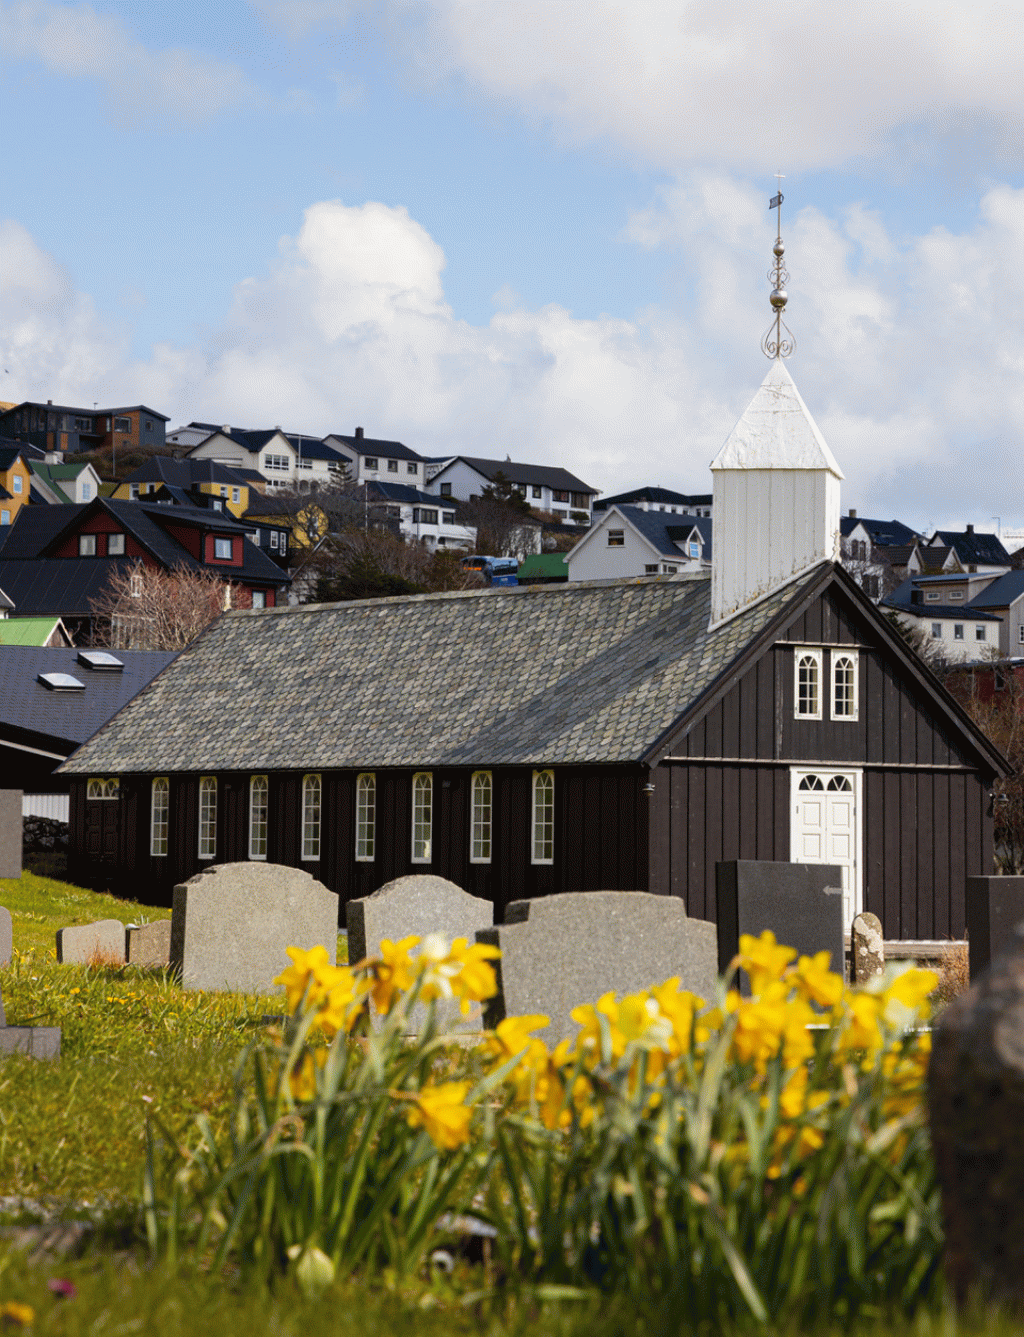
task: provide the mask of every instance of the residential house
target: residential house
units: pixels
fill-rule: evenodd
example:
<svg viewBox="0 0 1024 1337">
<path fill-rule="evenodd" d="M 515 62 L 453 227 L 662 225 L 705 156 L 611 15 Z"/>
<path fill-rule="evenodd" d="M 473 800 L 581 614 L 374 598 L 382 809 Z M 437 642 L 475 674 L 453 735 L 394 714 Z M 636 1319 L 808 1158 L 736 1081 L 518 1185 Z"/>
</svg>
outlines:
<svg viewBox="0 0 1024 1337">
<path fill-rule="evenodd" d="M 458 510 L 454 503 L 440 504 L 438 496 L 400 483 L 366 481 L 364 485 L 368 503 L 376 514 L 383 513 L 399 522 L 399 531 L 406 540 L 420 542 L 431 549 L 448 548 L 472 552 L 476 541 L 476 529 L 459 522 Z"/>
<path fill-rule="evenodd" d="M 431 871 L 493 901 L 498 916 L 511 901 L 562 891 L 638 888 L 682 897 L 691 916 L 715 919 L 715 864 L 735 858 L 836 863 L 842 871 L 846 923 L 862 908 L 880 915 L 886 937 L 936 938 L 964 933 L 964 877 L 992 871 L 991 785 L 1006 763 L 887 620 L 832 558 L 838 544 L 840 470 L 779 360 L 712 465 L 716 544 L 711 574 L 484 590 L 226 615 L 63 766 L 71 781 L 72 877 L 169 898 L 173 886 L 213 861 L 266 860 L 305 868 L 347 901 L 403 874 Z M 99 854 L 101 822 L 117 825 Z M 222 708 L 244 699 L 245 714 Z"/>
<path fill-rule="evenodd" d="M 142 404 L 100 409 L 56 405 L 49 400 L 45 403 L 26 401 L 0 413 L 0 434 L 49 452 L 73 453 L 79 451 L 93 451 L 108 447 L 119 450 L 142 446 L 157 450 L 164 449 L 167 417 Z"/>
<path fill-rule="evenodd" d="M 309 490 L 314 486 L 330 487 L 347 478 L 347 458 L 329 443 L 314 437 L 284 432 L 279 426 L 269 430 L 240 429 L 229 426 L 215 428 L 208 424 L 191 424 L 192 428 L 209 428 L 206 437 L 189 449 L 188 458 L 212 460 L 235 469 L 250 469 L 264 478 L 266 490 L 284 489 Z"/>
<path fill-rule="evenodd" d="M 73 639 L 60 618 L 51 616 L 35 617 L 9 615 L 5 613 L 0 619 L 0 645 L 15 645 L 42 648 L 70 648 L 73 644 Z"/>
<path fill-rule="evenodd" d="M 997 535 L 976 532 L 973 524 L 967 524 L 964 532 L 954 531 L 936 531 L 929 541 L 929 546 L 953 548 L 963 569 L 968 572 L 995 575 L 1003 574 L 1011 569 L 1012 564 L 1010 556 Z"/>
<path fill-rule="evenodd" d="M 115 569 L 131 570 L 139 561 L 146 567 L 210 572 L 235 585 L 255 607 L 273 607 L 283 595 L 290 578 L 249 540 L 245 526 L 229 515 L 208 509 L 102 498 L 83 506 L 25 507 L 0 548 L 0 586 L 9 594 L 19 612 L 30 616 L 60 615 L 78 645 L 89 645 L 96 629 L 93 602 L 102 596 Z"/>
<path fill-rule="evenodd" d="M 594 501 L 593 510 L 595 520 L 600 512 L 607 510 L 613 505 L 628 505 L 651 511 L 663 511 L 673 514 L 712 518 L 712 494 L 687 495 L 657 486 L 648 486 Z"/>
<path fill-rule="evenodd" d="M 17 518 L 20 511 L 29 501 L 32 477 L 31 471 L 18 444 L 0 446 L 0 531 L 4 527 L 12 525 Z"/>
<path fill-rule="evenodd" d="M 325 437 L 325 444 L 337 450 L 349 466 L 349 480 L 357 484 L 368 482 L 399 482 L 417 489 L 423 488 L 426 481 L 425 458 L 402 443 L 389 440 L 365 438 L 363 427 L 357 427 L 351 436 L 333 433 Z"/>
<path fill-rule="evenodd" d="M 1024 656 L 1024 571 L 1012 570 L 1001 575 L 980 572 L 909 578 L 886 602 L 906 626 L 919 629 L 930 648 L 948 662 L 978 663 Z"/>
<path fill-rule="evenodd" d="M 916 558 L 917 546 L 924 541 L 914 530 L 897 520 L 883 521 L 859 516 L 855 509 L 840 519 L 840 551 L 842 563 L 868 596 L 876 602 L 892 593 Z"/>
<path fill-rule="evenodd" d="M 68 794 L 69 777 L 54 774 L 56 767 L 109 720 L 175 658 L 173 653 L 136 651 L 110 652 L 0 644 L 0 766 L 7 782 L 29 794 Z M 109 804 L 110 793 L 100 798 Z"/>
<path fill-rule="evenodd" d="M 102 480 L 90 462 L 58 464 L 35 460 L 27 460 L 31 475 L 30 500 L 35 503 L 52 504 L 83 504 L 91 501 L 100 495 Z"/>
<path fill-rule="evenodd" d="M 685 572 L 707 573 L 711 566 L 712 548 L 712 520 L 697 517 L 685 518 L 677 514 L 618 503 L 595 515 L 595 523 L 565 557 L 570 581 L 675 574 Z"/>
<path fill-rule="evenodd" d="M 208 497 L 220 503 L 219 507 L 237 518 L 245 514 L 249 506 L 250 478 L 211 459 L 201 458 L 176 459 L 168 456 L 153 456 L 137 468 L 118 484 L 112 495 L 117 500 L 149 499 L 163 487 L 175 489 L 193 504 L 208 504 L 203 500 Z"/>
<path fill-rule="evenodd" d="M 551 512 L 555 519 L 590 525 L 593 502 L 598 492 L 565 469 L 553 466 L 523 464 L 509 460 L 499 461 L 458 455 L 430 479 L 425 490 L 439 497 L 470 501 L 480 496 L 500 478 L 508 482 L 533 509 Z"/>
</svg>

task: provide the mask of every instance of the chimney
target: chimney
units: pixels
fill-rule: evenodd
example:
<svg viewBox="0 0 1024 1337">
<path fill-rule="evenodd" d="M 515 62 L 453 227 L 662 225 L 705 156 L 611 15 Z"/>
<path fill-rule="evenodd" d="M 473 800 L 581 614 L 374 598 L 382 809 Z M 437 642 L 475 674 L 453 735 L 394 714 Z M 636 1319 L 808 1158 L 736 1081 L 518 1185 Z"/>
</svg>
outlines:
<svg viewBox="0 0 1024 1337">
<path fill-rule="evenodd" d="M 974 527 L 973 523 L 968 523 L 966 526 L 966 534 L 974 534 Z"/>
<path fill-rule="evenodd" d="M 360 440 L 364 438 L 364 430 L 362 426 L 357 426 L 355 430 L 355 439 Z"/>
<path fill-rule="evenodd" d="M 52 406 L 53 404 L 53 400 L 49 398 L 47 402 L 48 406 Z"/>
<path fill-rule="evenodd" d="M 710 626 L 714 627 L 758 602 L 822 562 L 839 560 L 840 488 L 842 473 L 782 361 L 776 358 L 757 393 L 712 464 L 713 482 L 714 550 L 712 565 Z"/>
<path fill-rule="evenodd" d="M 853 519 L 857 519 L 857 513 L 856 509 L 849 509 L 849 518 Z"/>
<path fill-rule="evenodd" d="M 230 425 L 222 425 L 222 433 L 230 435 L 232 430 Z"/>
</svg>

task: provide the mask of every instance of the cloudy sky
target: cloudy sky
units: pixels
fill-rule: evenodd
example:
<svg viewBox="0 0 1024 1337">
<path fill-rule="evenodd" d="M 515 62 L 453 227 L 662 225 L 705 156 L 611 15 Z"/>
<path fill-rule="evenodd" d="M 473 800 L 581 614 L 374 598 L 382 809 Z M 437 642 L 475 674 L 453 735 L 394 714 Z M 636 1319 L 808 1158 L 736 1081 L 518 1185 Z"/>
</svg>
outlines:
<svg viewBox="0 0 1024 1337">
<path fill-rule="evenodd" d="M 919 526 L 1023 527 L 1024 369 L 1024 0 L 864 0 L 855 6 L 806 0 L 223 0 L 212 6 L 101 0 L 89 5 L 0 0 L 4 188 L 0 200 L 0 399 L 147 404 L 172 417 L 315 433 L 365 431 L 431 454 L 454 451 L 565 465 L 606 494 L 652 482 L 690 492 L 709 490 L 708 463 L 763 378 L 773 220 L 767 206 L 781 169 L 796 382 L 846 473 L 843 506 Z"/>
</svg>

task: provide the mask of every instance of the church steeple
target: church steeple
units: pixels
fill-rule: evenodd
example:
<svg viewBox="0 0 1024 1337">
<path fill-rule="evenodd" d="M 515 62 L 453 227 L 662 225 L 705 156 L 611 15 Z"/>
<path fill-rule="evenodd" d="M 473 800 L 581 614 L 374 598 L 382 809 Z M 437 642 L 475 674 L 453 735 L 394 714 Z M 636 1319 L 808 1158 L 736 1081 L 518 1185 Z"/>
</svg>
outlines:
<svg viewBox="0 0 1024 1337">
<path fill-rule="evenodd" d="M 783 360 L 793 348 L 792 337 L 780 319 L 787 300 L 780 229 L 775 244 L 776 263 L 768 277 L 774 284 L 771 300 L 777 319 L 761 345 L 773 363 L 761 386 L 713 462 L 714 556 L 712 566 L 712 627 L 744 609 L 824 560 L 839 560 L 840 484 L 844 475 L 802 399 Z M 781 206 L 780 194 L 771 207 Z"/>
</svg>

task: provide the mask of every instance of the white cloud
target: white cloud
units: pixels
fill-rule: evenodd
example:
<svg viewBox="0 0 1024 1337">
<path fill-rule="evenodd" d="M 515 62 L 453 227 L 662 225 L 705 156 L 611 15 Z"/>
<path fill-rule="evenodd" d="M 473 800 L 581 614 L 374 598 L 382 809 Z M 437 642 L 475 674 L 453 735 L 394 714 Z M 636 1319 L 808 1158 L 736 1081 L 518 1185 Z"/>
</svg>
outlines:
<svg viewBox="0 0 1024 1337">
<path fill-rule="evenodd" d="M 194 124 L 241 105 L 253 91 L 241 70 L 235 65 L 220 61 L 198 51 L 176 47 L 152 52 L 137 39 L 119 17 L 98 13 L 88 4 L 69 6 L 38 0 L 0 4 L 0 51 L 10 60 L 38 60 L 51 72 L 72 77 L 89 78 L 105 85 L 112 110 L 121 119 L 131 122 L 155 118 Z"/>
<path fill-rule="evenodd" d="M 143 362 L 130 362 L 123 333 L 101 323 L 91 302 L 16 223 L 0 231 L 0 366 L 11 369 L 1 397 L 146 402 L 184 422 L 190 418 L 324 433 L 364 426 L 368 435 L 401 439 L 428 455 L 450 450 L 564 465 L 607 492 L 654 481 L 689 492 L 709 489 L 708 463 L 768 369 L 757 344 L 771 321 L 761 194 L 726 177 L 706 176 L 675 186 L 630 226 L 644 244 L 677 248 L 697 291 L 693 315 L 687 319 L 655 306 L 632 317 L 583 320 L 554 305 L 531 311 L 507 290 L 491 322 L 477 327 L 455 317 L 444 296 L 442 248 L 404 208 L 322 202 L 309 207 L 297 235 L 285 237 L 267 271 L 237 284 L 231 308 L 213 337 L 193 347 L 158 346 Z M 1024 523 L 1020 458 L 1024 429 L 1024 272 L 1024 192 L 999 185 L 985 196 L 974 226 L 961 237 L 939 230 L 900 243 L 862 209 L 832 220 L 809 208 L 789 220 L 785 233 L 792 280 L 787 318 L 799 342 L 789 367 L 846 473 L 844 504 L 914 524 L 984 522 L 999 511 L 1004 524 Z"/>
<path fill-rule="evenodd" d="M 387 43 L 428 83 L 451 75 L 530 116 L 550 121 L 557 135 L 572 142 L 606 141 L 670 172 L 695 163 L 766 172 L 781 162 L 791 171 L 835 165 L 886 149 L 894 132 L 993 137 L 1002 150 L 1017 154 L 1024 88 L 1024 47 L 1020 40 L 1021 6 L 1000 0 L 903 0 L 861 0 L 854 5 L 827 0 L 518 0 L 506 5 L 463 0 L 262 0 L 260 11 L 296 35 L 326 24 L 353 34 L 361 24 L 386 27 Z"/>
</svg>

